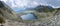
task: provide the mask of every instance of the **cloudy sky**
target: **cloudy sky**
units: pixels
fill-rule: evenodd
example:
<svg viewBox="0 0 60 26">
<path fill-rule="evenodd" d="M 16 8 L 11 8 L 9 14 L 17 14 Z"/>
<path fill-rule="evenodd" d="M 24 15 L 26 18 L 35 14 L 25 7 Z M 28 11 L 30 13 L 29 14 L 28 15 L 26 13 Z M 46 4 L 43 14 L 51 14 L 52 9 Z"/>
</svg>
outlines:
<svg viewBox="0 0 60 26">
<path fill-rule="evenodd" d="M 13 10 L 17 11 L 23 8 L 23 11 L 26 7 L 31 8 L 33 8 L 39 5 L 49 5 L 53 7 L 60 7 L 60 0 L 0 0 L 3 1 L 11 7 L 13 8 L 17 8 Z"/>
</svg>

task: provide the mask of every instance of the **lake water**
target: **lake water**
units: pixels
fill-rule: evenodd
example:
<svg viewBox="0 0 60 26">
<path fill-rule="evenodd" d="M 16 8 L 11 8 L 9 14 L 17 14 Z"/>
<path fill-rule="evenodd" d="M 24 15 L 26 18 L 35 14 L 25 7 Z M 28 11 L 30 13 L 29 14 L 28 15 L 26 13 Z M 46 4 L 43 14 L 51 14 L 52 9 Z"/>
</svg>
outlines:
<svg viewBox="0 0 60 26">
<path fill-rule="evenodd" d="M 25 14 L 27 15 L 23 15 L 20 17 L 24 20 L 33 20 L 38 18 L 34 15 L 32 14 Z"/>
</svg>

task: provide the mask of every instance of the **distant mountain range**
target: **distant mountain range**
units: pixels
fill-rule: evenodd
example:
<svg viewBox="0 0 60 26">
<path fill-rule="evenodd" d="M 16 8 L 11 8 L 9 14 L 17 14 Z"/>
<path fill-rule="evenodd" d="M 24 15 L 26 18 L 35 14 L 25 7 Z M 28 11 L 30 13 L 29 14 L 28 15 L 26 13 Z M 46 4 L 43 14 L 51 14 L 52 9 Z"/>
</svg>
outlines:
<svg viewBox="0 0 60 26">
<path fill-rule="evenodd" d="M 25 10 L 35 10 L 39 12 L 49 12 L 47 11 L 51 12 L 55 9 L 54 8 L 50 6 L 38 5 L 40 6 L 38 6 L 34 8 L 28 8 Z"/>
</svg>

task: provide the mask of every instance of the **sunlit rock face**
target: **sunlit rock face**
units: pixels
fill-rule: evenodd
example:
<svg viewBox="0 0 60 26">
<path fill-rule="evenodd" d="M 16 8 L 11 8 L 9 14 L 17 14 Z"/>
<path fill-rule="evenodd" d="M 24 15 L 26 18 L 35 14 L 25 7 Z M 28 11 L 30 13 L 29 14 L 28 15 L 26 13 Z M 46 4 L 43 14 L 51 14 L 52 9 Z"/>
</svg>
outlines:
<svg viewBox="0 0 60 26">
<path fill-rule="evenodd" d="M 34 20 L 38 18 L 33 14 L 25 14 L 27 15 L 23 15 L 21 16 L 22 20 Z"/>
</svg>

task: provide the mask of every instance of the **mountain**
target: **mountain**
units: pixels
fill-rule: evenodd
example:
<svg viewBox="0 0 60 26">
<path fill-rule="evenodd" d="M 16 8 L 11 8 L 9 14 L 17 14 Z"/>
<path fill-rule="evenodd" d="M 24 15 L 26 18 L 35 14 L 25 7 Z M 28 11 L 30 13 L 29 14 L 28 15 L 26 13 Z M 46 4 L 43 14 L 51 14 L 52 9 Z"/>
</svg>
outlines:
<svg viewBox="0 0 60 26">
<path fill-rule="evenodd" d="M 0 8 L 4 7 L 4 6 L 0 0 Z"/>
<path fill-rule="evenodd" d="M 39 12 L 50 12 L 54 11 L 54 8 L 50 6 L 38 5 L 40 6 L 38 6 L 34 8 L 27 8 L 27 10 L 35 10 Z"/>
<path fill-rule="evenodd" d="M 56 11 L 57 13 L 54 14 L 53 16 L 53 13 L 41 13 L 41 12 L 45 12 L 48 11 L 48 12 L 55 9 L 49 6 L 38 6 L 36 8 L 33 8 L 33 9 L 31 8 L 32 10 L 36 10 L 36 11 L 34 11 L 35 14 L 38 16 L 39 16 L 39 19 L 37 21 L 36 20 L 34 21 L 33 19 L 32 21 L 25 21 L 25 20 L 20 21 L 20 15 L 21 15 L 21 12 L 20 15 L 16 15 L 16 13 L 7 5 L 4 2 L 0 1 L 0 17 L 4 18 L 4 19 L 7 19 L 5 25 L 4 26 L 56 26 L 57 25 L 60 26 L 60 11 L 58 11 L 58 12 Z M 33 11 L 26 11 L 28 14 L 29 12 L 33 12 Z M 26 15 L 26 14 L 22 13 L 22 15 Z M 60 8 L 56 9 L 59 10 Z M 14 21 L 14 20 L 17 20 L 17 21 Z M 39 11 L 38 13 L 37 11 Z M 17 16 L 19 16 L 19 18 Z M 40 11 L 42 11 L 40 12 Z M 29 16 L 30 16 L 30 15 Z M 19 21 L 19 22 L 18 22 Z"/>
<path fill-rule="evenodd" d="M 21 7 L 21 8 L 16 7 L 12 9 L 14 10 L 14 11 L 18 13 L 20 12 L 24 12 L 25 10 L 26 9 Z"/>
<path fill-rule="evenodd" d="M 53 7 L 49 6 L 40 5 L 35 8 L 33 9 L 39 12 L 51 12 L 55 9 Z"/>
<path fill-rule="evenodd" d="M 10 20 L 15 19 L 17 18 L 17 17 L 15 12 L 6 4 L 2 1 L 0 1 L 0 17 L 7 19 L 12 19 Z"/>
</svg>

